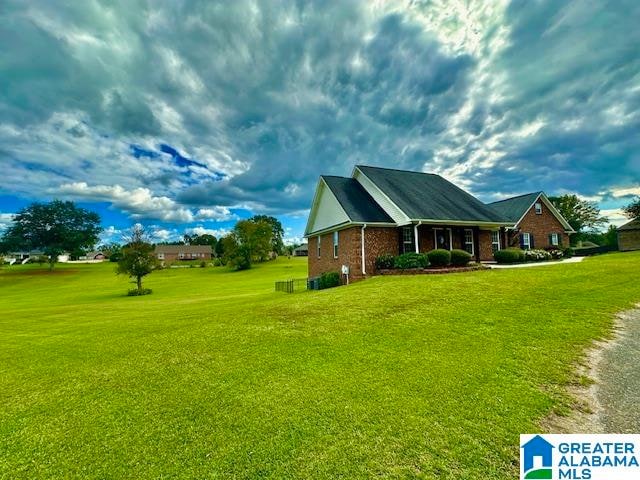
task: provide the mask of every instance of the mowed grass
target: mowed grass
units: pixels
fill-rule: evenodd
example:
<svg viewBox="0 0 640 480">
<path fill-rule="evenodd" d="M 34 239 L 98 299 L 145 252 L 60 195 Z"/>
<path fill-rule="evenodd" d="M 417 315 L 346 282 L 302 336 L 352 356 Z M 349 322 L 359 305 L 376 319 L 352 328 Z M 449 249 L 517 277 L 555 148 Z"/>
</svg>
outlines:
<svg viewBox="0 0 640 480">
<path fill-rule="evenodd" d="M 571 401 L 564 392 L 567 384 L 576 380 L 573 367 L 593 340 L 609 334 L 614 314 L 640 300 L 640 253 L 625 253 L 590 258 L 581 263 L 534 268 L 409 277 L 379 277 L 338 289 L 290 294 L 272 292 L 274 280 L 306 276 L 306 259 L 280 259 L 237 274 L 221 268 L 163 270 L 152 274 L 145 284 L 155 291 L 148 297 L 126 297 L 127 279 L 114 275 L 113 264 L 58 266 L 52 275 L 30 266 L 0 269 L 0 478 L 165 478 L 401 478 L 504 479 L 517 477 L 519 433 L 538 432 L 540 421 L 551 412 L 566 413 Z"/>
</svg>

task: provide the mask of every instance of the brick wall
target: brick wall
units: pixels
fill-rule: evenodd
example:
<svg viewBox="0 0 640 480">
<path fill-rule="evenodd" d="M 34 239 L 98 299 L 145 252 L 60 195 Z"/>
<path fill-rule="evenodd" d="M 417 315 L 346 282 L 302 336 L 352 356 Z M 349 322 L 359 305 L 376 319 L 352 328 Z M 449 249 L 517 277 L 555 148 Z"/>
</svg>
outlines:
<svg viewBox="0 0 640 480">
<path fill-rule="evenodd" d="M 624 230 L 618 232 L 618 244 L 619 250 L 623 251 L 636 250 L 640 250 L 640 230 Z"/>
<path fill-rule="evenodd" d="M 531 233 L 534 238 L 534 248 L 542 248 L 550 246 L 549 238 L 549 234 L 554 233 L 559 233 L 562 248 L 570 246 L 568 234 L 564 233 L 564 228 L 560 221 L 555 217 L 544 203 L 542 205 L 542 214 L 539 215 L 535 213 L 535 206 L 532 206 L 518 225 L 521 233 Z M 519 239 L 515 245 L 519 247 Z"/>
<path fill-rule="evenodd" d="M 340 273 L 342 265 L 349 266 L 351 280 L 362 279 L 361 234 L 361 227 L 357 226 L 338 231 L 338 256 L 334 259 L 333 250 L 333 232 L 323 234 L 320 243 L 320 255 L 318 259 L 317 248 L 317 236 L 308 238 L 309 250 L 308 264 L 310 277 L 315 277 L 325 272 L 335 271 Z M 366 227 L 365 232 L 365 250 L 366 256 L 365 263 L 367 275 L 375 274 L 375 257 L 385 254 L 398 255 L 399 245 L 398 228 Z"/>
</svg>

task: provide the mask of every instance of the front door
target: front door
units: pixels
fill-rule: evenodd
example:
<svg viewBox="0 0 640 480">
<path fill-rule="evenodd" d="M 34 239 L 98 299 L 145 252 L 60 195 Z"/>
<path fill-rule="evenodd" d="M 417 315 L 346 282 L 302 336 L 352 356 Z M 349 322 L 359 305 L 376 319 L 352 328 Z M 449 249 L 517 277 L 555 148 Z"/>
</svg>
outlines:
<svg viewBox="0 0 640 480">
<path fill-rule="evenodd" d="M 447 228 L 448 229 L 442 228 L 434 229 L 435 239 L 435 245 L 437 249 L 442 249 L 451 250 L 451 229 Z"/>
</svg>

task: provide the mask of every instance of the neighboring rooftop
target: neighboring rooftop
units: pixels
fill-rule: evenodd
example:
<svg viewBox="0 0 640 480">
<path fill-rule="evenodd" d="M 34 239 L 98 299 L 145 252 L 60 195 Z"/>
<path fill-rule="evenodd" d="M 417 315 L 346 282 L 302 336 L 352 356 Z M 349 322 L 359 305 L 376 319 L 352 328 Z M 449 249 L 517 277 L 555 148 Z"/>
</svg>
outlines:
<svg viewBox="0 0 640 480">
<path fill-rule="evenodd" d="M 322 176 L 322 178 L 335 196 L 349 218 L 354 222 L 389 223 L 395 223 L 376 201 L 371 196 L 358 181 L 352 178 L 348 178 L 335 176 Z"/>
<path fill-rule="evenodd" d="M 619 231 L 640 230 L 640 218 L 637 218 L 619 227 L 618 228 Z"/>
<path fill-rule="evenodd" d="M 542 192 L 533 192 L 487 204 L 509 221 L 516 223 L 527 211 Z"/>
<path fill-rule="evenodd" d="M 508 223 L 510 219 L 505 219 L 503 215 L 437 174 L 431 174 L 367 166 L 356 167 L 373 182 L 410 218 L 416 220 L 438 220 L 471 221 L 501 223 Z"/>
</svg>

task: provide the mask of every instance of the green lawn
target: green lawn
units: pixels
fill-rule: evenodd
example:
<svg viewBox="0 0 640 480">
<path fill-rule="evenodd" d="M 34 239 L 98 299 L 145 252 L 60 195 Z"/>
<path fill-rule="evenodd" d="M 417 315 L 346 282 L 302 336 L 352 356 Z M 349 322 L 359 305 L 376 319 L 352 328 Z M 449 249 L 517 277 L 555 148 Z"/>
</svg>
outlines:
<svg viewBox="0 0 640 480">
<path fill-rule="evenodd" d="M 306 259 L 281 259 L 238 274 L 221 268 L 163 270 L 149 276 L 146 285 L 155 291 L 148 297 L 126 297 L 127 280 L 114 274 L 112 264 L 59 266 L 52 275 L 37 267 L 23 266 L 0 269 L 0 478 L 163 478 L 395 478 L 508 479 L 517 477 L 519 434 L 537 431 L 540 420 L 551 411 L 566 412 L 569 402 L 563 388 L 573 380 L 572 367 L 593 339 L 607 335 L 614 313 L 640 301 L 640 253 L 603 255 L 575 264 L 448 275 L 381 277 L 332 290 L 288 294 L 272 292 L 274 280 L 306 276 Z"/>
</svg>

